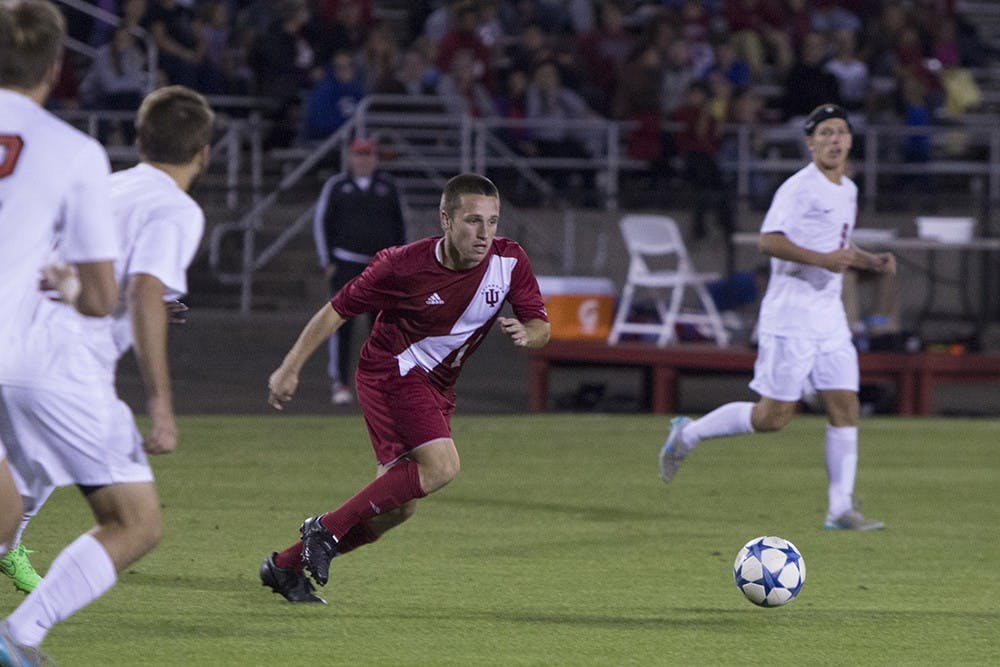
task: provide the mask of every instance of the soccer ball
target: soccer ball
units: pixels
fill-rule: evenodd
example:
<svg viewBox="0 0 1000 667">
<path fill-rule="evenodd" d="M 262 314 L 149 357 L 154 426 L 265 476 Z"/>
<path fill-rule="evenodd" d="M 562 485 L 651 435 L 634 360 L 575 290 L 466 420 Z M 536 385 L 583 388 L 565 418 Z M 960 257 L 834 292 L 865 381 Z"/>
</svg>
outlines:
<svg viewBox="0 0 1000 667">
<path fill-rule="evenodd" d="M 734 579 L 737 586 L 748 600 L 759 606 L 772 607 L 784 605 L 794 599 L 800 591 L 804 582 L 806 573 L 804 560 L 795 545 L 783 538 L 772 536 L 762 536 L 749 541 L 740 550 L 736 557 L 734 565 Z"/>
</svg>

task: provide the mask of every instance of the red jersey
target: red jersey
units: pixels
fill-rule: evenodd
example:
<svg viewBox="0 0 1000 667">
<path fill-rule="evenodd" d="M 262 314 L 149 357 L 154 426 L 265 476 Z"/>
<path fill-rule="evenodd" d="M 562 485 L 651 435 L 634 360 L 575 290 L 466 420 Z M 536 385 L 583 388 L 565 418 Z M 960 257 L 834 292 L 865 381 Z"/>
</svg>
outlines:
<svg viewBox="0 0 1000 667">
<path fill-rule="evenodd" d="M 518 243 L 505 238 L 495 238 L 488 256 L 474 268 L 460 271 L 447 268 L 438 261 L 436 249 L 443 239 L 436 237 L 379 251 L 362 274 L 349 282 L 331 299 L 331 305 L 342 317 L 353 317 L 372 310 L 378 312 L 372 331 L 361 352 L 357 371 L 375 375 L 420 373 L 440 391 L 449 391 L 457 380 L 463 363 L 478 347 L 498 316 L 505 300 L 510 303 L 516 317 L 522 321 L 537 319 L 548 320 L 541 295 L 527 255 Z"/>
</svg>

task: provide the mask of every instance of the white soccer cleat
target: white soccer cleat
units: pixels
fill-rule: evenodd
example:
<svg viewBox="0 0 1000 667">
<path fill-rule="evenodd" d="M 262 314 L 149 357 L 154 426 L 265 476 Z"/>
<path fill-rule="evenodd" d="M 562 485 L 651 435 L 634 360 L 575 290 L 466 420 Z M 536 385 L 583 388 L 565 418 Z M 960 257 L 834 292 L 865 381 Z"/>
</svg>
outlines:
<svg viewBox="0 0 1000 667">
<path fill-rule="evenodd" d="M 828 530 L 840 530 L 869 531 L 880 530 L 885 527 L 884 522 L 866 518 L 856 509 L 852 509 L 847 511 L 835 518 L 828 517 L 824 524 L 824 528 Z"/>
<path fill-rule="evenodd" d="M 659 454 L 659 467 L 661 479 L 667 483 L 671 482 L 688 452 L 684 451 L 680 436 L 683 429 L 692 419 L 678 416 L 671 420 L 671 428 L 668 437 Z"/>
<path fill-rule="evenodd" d="M 340 406 L 352 404 L 354 397 L 350 389 L 341 383 L 338 382 L 333 384 L 331 399 L 331 404 Z"/>
</svg>

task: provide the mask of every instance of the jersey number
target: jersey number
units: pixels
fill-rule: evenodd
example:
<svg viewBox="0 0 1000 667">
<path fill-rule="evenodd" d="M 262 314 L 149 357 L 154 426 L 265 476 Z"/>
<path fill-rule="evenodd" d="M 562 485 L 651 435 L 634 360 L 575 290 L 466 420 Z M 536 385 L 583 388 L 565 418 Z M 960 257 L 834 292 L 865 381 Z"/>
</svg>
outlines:
<svg viewBox="0 0 1000 667">
<path fill-rule="evenodd" d="M 23 141 L 19 135 L 0 135 L 0 167 L 0 178 L 7 177 L 13 172 L 23 146 Z"/>
</svg>

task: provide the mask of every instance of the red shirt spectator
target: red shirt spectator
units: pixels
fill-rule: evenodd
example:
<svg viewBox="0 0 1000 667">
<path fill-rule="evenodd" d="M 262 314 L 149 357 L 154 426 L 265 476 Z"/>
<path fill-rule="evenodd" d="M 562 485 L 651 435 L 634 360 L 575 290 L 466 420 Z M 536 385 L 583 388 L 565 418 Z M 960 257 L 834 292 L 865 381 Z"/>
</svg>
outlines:
<svg viewBox="0 0 1000 667">
<path fill-rule="evenodd" d="M 489 83 L 492 77 L 491 68 L 491 51 L 481 40 L 476 33 L 479 15 L 474 5 L 468 4 L 458 8 L 455 13 L 453 26 L 442 38 L 438 46 L 437 65 L 440 72 L 450 72 L 456 55 L 459 51 L 467 51 L 472 54 L 475 66 L 477 80 Z"/>
</svg>

